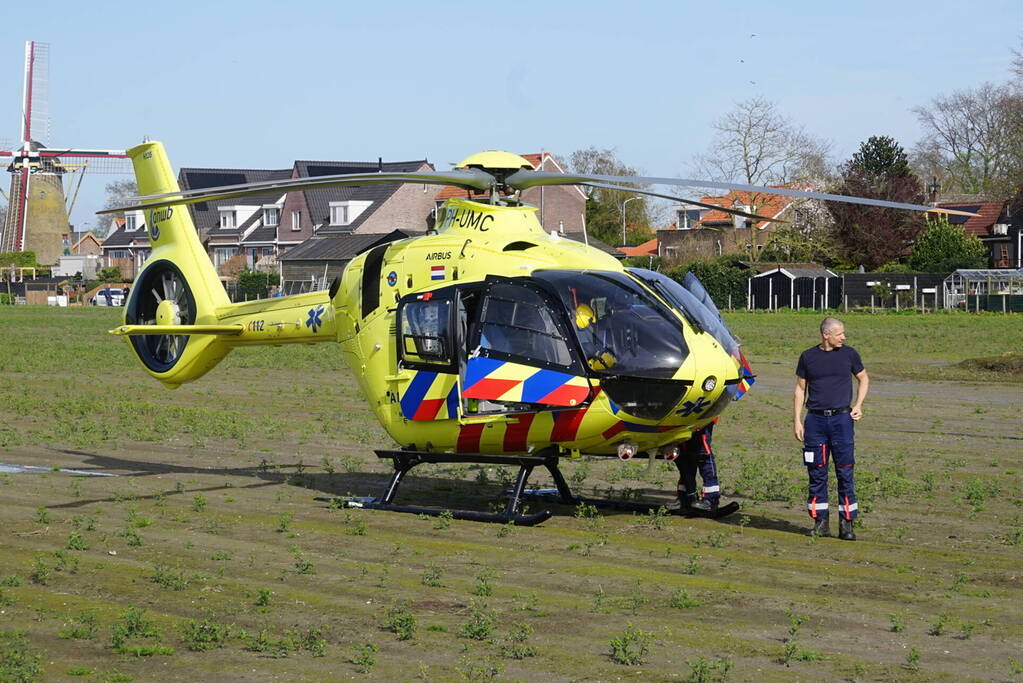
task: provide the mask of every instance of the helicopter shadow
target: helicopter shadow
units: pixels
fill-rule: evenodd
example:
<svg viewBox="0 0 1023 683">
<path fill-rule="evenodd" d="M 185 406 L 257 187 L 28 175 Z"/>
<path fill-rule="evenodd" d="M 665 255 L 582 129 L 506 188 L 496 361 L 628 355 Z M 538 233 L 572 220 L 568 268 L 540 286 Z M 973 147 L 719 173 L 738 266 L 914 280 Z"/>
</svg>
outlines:
<svg viewBox="0 0 1023 683">
<path fill-rule="evenodd" d="M 805 535 L 807 527 L 794 524 L 786 520 L 775 517 L 745 513 L 740 510 L 738 513 L 718 520 L 720 523 L 739 528 L 746 527 L 761 530 L 768 530 Z"/>
<path fill-rule="evenodd" d="M 146 461 L 71 449 L 58 449 L 59 453 L 80 458 L 82 462 L 66 468 L 73 477 L 94 474 L 114 474 L 121 478 L 155 477 L 180 475 L 214 477 L 239 477 L 259 480 L 250 484 L 228 483 L 210 486 L 191 486 L 169 485 L 166 489 L 147 494 L 132 494 L 133 500 L 152 500 L 159 496 L 191 495 L 218 491 L 255 489 L 270 486 L 288 485 L 309 489 L 318 500 L 328 503 L 333 497 L 352 496 L 373 497 L 382 494 L 392 472 L 310 472 L 303 463 L 285 464 L 278 463 L 239 467 L 207 467 Z M 505 505 L 504 486 L 499 482 L 482 483 L 452 477 L 434 476 L 425 471 L 411 474 L 404 479 L 399 497 L 402 502 L 416 502 L 440 509 L 459 508 L 485 510 L 488 504 L 492 507 Z M 117 502 L 124 499 L 119 495 L 79 500 L 47 506 L 52 509 L 77 508 L 97 503 Z"/>
<path fill-rule="evenodd" d="M 91 471 L 127 478 L 173 475 L 242 477 L 257 480 L 249 484 L 228 483 L 210 486 L 168 486 L 166 490 L 131 496 L 135 500 L 152 500 L 159 496 L 191 495 L 221 491 L 255 489 L 271 486 L 288 485 L 309 489 L 320 504 L 328 504 L 332 498 L 358 496 L 372 497 L 383 494 L 392 472 L 308 472 L 302 463 L 215 468 L 131 459 L 79 450 L 59 449 L 59 453 L 82 458 L 81 464 L 68 468 L 87 473 Z M 455 509 L 490 511 L 503 508 L 507 501 L 509 481 L 499 479 L 482 481 L 439 475 L 428 470 L 409 473 L 402 482 L 397 503 L 423 505 L 440 510 Z M 724 525 L 803 534 L 807 529 L 782 519 L 760 515 L 740 513 L 716 520 Z M 559 501 L 525 497 L 522 502 L 526 509 L 549 509 L 557 516 L 573 516 L 576 505 Z M 96 503 L 118 502 L 124 498 L 115 495 L 101 498 L 83 499 L 47 506 L 52 509 L 73 509 Z M 601 513 L 609 517 L 636 514 L 628 510 L 605 507 Z"/>
</svg>

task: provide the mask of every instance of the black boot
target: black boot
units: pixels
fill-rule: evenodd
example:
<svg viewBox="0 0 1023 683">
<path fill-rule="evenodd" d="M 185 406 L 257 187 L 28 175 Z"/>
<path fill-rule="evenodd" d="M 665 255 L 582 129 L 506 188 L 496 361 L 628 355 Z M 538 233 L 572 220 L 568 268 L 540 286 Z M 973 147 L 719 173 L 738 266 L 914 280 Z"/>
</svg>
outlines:
<svg viewBox="0 0 1023 683">
<path fill-rule="evenodd" d="M 839 538 L 842 540 L 847 540 L 851 541 L 856 540 L 856 536 L 853 530 L 853 524 L 852 520 L 847 519 L 844 517 L 840 517 L 839 524 Z"/>
<path fill-rule="evenodd" d="M 695 493 L 688 493 L 683 489 L 680 488 L 675 500 L 666 506 L 669 512 L 676 513 L 685 514 L 694 508 L 699 502 Z"/>
<path fill-rule="evenodd" d="M 814 520 L 814 526 L 808 533 L 809 536 L 824 537 L 830 537 L 829 516 L 825 513 L 818 515 Z"/>
<path fill-rule="evenodd" d="M 708 499 L 701 498 L 692 503 L 691 507 L 696 510 L 699 510 L 705 512 L 709 512 L 717 509 L 719 505 L 717 501 L 712 502 L 707 500 Z"/>
</svg>

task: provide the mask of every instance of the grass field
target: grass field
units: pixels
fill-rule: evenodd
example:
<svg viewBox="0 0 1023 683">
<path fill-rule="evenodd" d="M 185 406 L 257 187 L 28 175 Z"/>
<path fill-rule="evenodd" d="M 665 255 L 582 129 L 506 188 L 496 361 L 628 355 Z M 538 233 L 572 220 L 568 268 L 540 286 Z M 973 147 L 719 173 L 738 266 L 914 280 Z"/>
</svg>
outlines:
<svg viewBox="0 0 1023 683">
<path fill-rule="evenodd" d="M 144 375 L 122 342 L 103 333 L 117 322 L 118 310 L 0 308 L 0 462 L 41 468 L 0 476 L 0 680 L 411 680 L 1023 680 L 1023 435 L 1020 430 L 1023 378 L 1006 371 L 962 368 L 962 360 L 1022 349 L 1023 316 L 964 315 L 845 315 L 850 344 L 860 351 L 874 381 L 857 437 L 857 481 L 863 518 L 857 543 L 805 537 L 804 472 L 789 422 L 795 357 L 816 340 L 817 316 L 805 314 L 729 314 L 759 379 L 751 394 L 724 414 L 714 438 L 725 498 L 742 502 L 742 512 L 722 522 L 556 507 L 556 516 L 537 528 L 517 528 L 390 513 L 334 509 L 316 496 L 378 493 L 390 470 L 371 451 L 392 445 L 376 424 L 333 345 L 241 350 L 198 383 L 169 392 Z M 483 508 L 497 502 L 512 472 L 494 467 L 424 466 L 403 488 L 399 502 Z M 565 464 L 566 475 L 588 490 L 669 499 L 675 478 L 673 465 L 587 460 Z M 54 468 L 119 475 L 87 476 Z"/>
</svg>

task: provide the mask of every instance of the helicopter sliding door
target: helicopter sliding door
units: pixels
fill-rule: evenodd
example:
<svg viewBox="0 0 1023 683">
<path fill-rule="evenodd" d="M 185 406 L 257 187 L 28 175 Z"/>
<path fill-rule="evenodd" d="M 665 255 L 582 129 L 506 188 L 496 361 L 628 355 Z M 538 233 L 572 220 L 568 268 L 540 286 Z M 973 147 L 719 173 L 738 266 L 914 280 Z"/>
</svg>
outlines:
<svg viewBox="0 0 1023 683">
<path fill-rule="evenodd" d="M 464 292 L 459 301 L 463 340 L 459 345 L 466 355 L 459 368 L 463 414 L 471 415 L 531 412 L 559 407 L 575 407 L 590 398 L 591 388 L 582 365 L 571 350 L 569 334 L 562 320 L 552 312 L 557 310 L 542 291 L 525 283 L 503 280 L 489 283 L 481 290 Z"/>
</svg>

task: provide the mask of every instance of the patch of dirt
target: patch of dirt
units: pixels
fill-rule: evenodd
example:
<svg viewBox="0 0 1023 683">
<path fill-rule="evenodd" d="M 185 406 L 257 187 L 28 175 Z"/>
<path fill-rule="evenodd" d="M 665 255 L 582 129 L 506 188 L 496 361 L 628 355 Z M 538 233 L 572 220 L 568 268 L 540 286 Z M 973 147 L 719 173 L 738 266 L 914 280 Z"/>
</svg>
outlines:
<svg viewBox="0 0 1023 683">
<path fill-rule="evenodd" d="M 980 370 L 1008 374 L 1023 379 L 1023 354 L 1010 352 L 1001 355 L 963 360 L 957 366 L 969 370 Z"/>
</svg>

